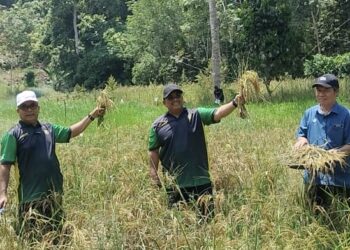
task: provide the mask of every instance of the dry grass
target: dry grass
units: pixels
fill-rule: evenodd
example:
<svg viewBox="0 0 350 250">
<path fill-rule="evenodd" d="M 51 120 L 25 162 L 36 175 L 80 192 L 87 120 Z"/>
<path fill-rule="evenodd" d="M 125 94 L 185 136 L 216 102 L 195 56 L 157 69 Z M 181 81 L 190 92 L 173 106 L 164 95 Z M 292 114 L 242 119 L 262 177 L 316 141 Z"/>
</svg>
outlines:
<svg viewBox="0 0 350 250">
<path fill-rule="evenodd" d="M 329 173 L 333 173 L 336 166 L 341 166 L 339 167 L 344 168 L 348 165 L 345 160 L 346 156 L 346 153 L 340 151 L 334 150 L 326 150 L 322 148 L 316 146 L 310 145 L 306 145 L 298 149 L 294 149 L 290 151 L 290 155 L 287 156 L 289 163 L 298 165 L 303 166 L 311 172 L 313 176 L 318 172 Z"/>
<path fill-rule="evenodd" d="M 66 222 L 72 231 L 70 242 L 64 245 L 51 246 L 52 239 L 48 238 L 31 246 L 32 249 L 109 249 L 345 249 L 349 248 L 350 228 L 349 207 L 336 210 L 343 218 L 344 231 L 336 232 L 330 230 L 303 207 L 300 201 L 302 182 L 301 172 L 282 168 L 278 158 L 283 152 L 285 146 L 294 141 L 294 134 L 302 112 L 313 100 L 290 103 L 250 103 L 250 119 L 243 120 L 233 116 L 228 117 L 218 124 L 205 127 L 211 176 L 215 186 L 215 217 L 210 223 L 198 224 L 196 213 L 190 206 L 184 206 L 179 209 L 167 209 L 166 195 L 164 190 L 154 188 L 149 181 L 148 168 L 147 142 L 149 129 L 154 119 L 165 112 L 165 108 L 155 98 L 161 98 L 162 86 L 152 86 L 118 87 L 108 92 L 109 98 L 118 105 L 118 109 L 111 109 L 108 115 L 108 129 L 98 129 L 94 126 L 90 126 L 83 135 L 73 139 L 69 144 L 57 144 L 57 152 L 64 177 L 64 201 L 63 206 L 67 216 Z M 98 92 L 80 94 L 79 98 L 73 99 L 69 94 L 65 100 L 67 107 L 67 121 L 64 120 L 64 100 L 52 99 L 49 95 L 41 100 L 41 119 L 63 125 L 69 125 L 78 120 L 94 106 Z M 16 202 L 17 188 L 12 170 L 9 186 L 9 200 L 8 209 L 0 220 L 1 249 L 26 249 L 31 248 L 25 243 L 21 244 L 12 229 L 12 222 L 16 220 Z M 9 122 L 15 123 L 17 118 L 12 101 L 3 98 L 0 108 L 4 121 L 0 126 L 2 132 L 8 129 Z M 184 83 L 185 98 L 192 108 L 200 102 L 197 91 L 201 87 Z M 206 92 L 212 95 L 212 88 Z M 290 90 L 295 85 L 291 81 Z"/>
</svg>

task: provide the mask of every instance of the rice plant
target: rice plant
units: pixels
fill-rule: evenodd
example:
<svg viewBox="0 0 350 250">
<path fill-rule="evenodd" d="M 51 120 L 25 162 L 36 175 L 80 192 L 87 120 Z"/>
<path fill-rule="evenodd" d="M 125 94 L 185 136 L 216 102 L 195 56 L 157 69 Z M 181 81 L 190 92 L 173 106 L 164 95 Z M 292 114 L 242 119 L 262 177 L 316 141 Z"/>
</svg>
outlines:
<svg viewBox="0 0 350 250">
<path fill-rule="evenodd" d="M 148 175 L 149 167 L 147 149 L 148 131 L 154 119 L 167 110 L 154 100 L 162 97 L 162 86 L 153 84 L 149 86 L 118 86 L 108 92 L 108 97 L 119 107 L 110 110 L 104 123 L 108 129 L 99 129 L 95 126 L 90 126 L 83 135 L 73 139 L 69 144 L 57 144 L 57 152 L 64 177 L 64 191 L 63 208 L 66 214 L 65 226 L 69 233 L 60 235 L 58 243 L 54 244 L 54 235 L 46 234 L 41 241 L 30 242 L 18 238 L 14 229 L 17 218 L 17 183 L 13 166 L 8 190 L 9 202 L 5 211 L 0 217 L 0 249 L 207 249 L 346 249 L 350 247 L 350 229 L 349 206 L 340 202 L 334 202 L 334 210 L 338 221 L 332 221 L 334 227 L 329 227 L 330 221 L 322 221 L 305 208 L 301 197 L 303 185 L 301 171 L 291 170 L 279 159 L 295 140 L 294 135 L 303 111 L 314 102 L 312 95 L 297 96 L 311 89 L 308 80 L 285 80 L 280 85 L 276 82 L 272 83 L 275 91 L 269 103 L 250 101 L 249 106 L 249 119 L 238 119 L 233 114 L 219 123 L 205 128 L 210 170 L 215 189 L 214 199 L 215 215 L 209 223 L 199 223 L 195 210 L 190 206 L 168 209 L 165 190 L 152 187 Z M 40 120 L 68 126 L 85 116 L 95 105 L 99 91 L 63 94 L 47 91 L 40 99 Z M 17 122 L 18 118 L 15 110 L 14 95 L 7 94 L 6 87 L 1 85 L 0 111 L 2 115 L 0 130 L 1 134 Z M 206 103 L 199 98 L 199 86 L 195 84 L 182 84 L 186 105 L 191 108 L 200 105 L 212 106 L 212 100 Z M 232 86 L 223 85 L 225 93 L 230 93 Z M 203 196 L 203 206 L 209 201 Z M 212 95 L 211 87 L 206 94 Z M 350 104 L 344 99 L 345 106 Z"/>
</svg>

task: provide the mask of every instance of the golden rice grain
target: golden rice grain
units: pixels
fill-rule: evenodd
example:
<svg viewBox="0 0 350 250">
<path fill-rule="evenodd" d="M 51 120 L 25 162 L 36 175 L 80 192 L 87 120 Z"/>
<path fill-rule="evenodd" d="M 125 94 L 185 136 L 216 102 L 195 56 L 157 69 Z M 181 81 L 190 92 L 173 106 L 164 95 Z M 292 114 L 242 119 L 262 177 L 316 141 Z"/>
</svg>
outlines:
<svg viewBox="0 0 350 250">
<path fill-rule="evenodd" d="M 254 101 L 258 100 L 263 98 L 261 94 L 261 90 L 260 86 L 262 85 L 262 82 L 258 75 L 255 71 L 249 70 L 243 73 L 240 77 L 238 81 L 239 87 L 239 93 L 244 97 L 245 101 L 245 102 Z M 239 114 L 241 118 L 245 118 L 248 117 L 248 113 L 246 108 L 245 107 L 244 103 L 242 103 L 238 102 L 238 106 Z"/>
<path fill-rule="evenodd" d="M 347 166 L 346 160 L 345 162 L 346 153 L 340 151 L 334 150 L 326 150 L 322 148 L 311 145 L 306 145 L 300 148 L 292 150 L 290 155 L 288 157 L 288 161 L 301 166 L 304 166 L 305 169 L 309 170 L 314 177 L 318 172 L 329 173 L 333 173 L 336 166 L 341 166 L 339 167 L 343 168 Z"/>
<path fill-rule="evenodd" d="M 97 106 L 100 108 L 104 108 L 106 111 L 113 107 L 114 103 L 113 102 L 108 96 L 108 91 L 105 89 L 101 91 L 99 96 L 97 98 Z M 104 117 L 103 115 L 98 117 L 98 121 L 97 123 L 99 127 L 103 122 L 104 120 Z"/>
</svg>

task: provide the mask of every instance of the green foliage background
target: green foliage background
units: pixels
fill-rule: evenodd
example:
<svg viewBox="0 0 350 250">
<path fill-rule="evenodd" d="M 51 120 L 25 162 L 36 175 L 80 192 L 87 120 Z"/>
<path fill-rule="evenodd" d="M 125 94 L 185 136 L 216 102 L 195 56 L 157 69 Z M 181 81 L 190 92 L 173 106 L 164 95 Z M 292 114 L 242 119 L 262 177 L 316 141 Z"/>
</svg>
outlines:
<svg viewBox="0 0 350 250">
<path fill-rule="evenodd" d="M 211 47 L 208 6 L 207 0 L 158 0 L 108 0 L 94 1 L 70 0 L 66 1 L 54 0 L 0 1 L 0 68 L 11 70 L 17 67 L 43 69 L 49 78 L 48 82 L 58 90 L 71 90 L 77 85 L 90 89 L 103 87 L 109 76 L 113 76 L 122 85 L 143 85 L 153 83 L 163 84 L 170 81 L 196 81 L 197 75 L 210 69 Z M 223 0 L 216 3 L 220 26 L 220 39 L 223 83 L 231 83 L 245 69 L 255 70 L 268 83 L 274 79 L 280 79 L 286 76 L 299 77 L 304 75 L 303 63 L 318 54 L 332 58 L 349 52 L 350 22 L 349 18 L 350 4 L 348 0 L 295 0 L 231 1 Z M 313 74 L 330 73 L 330 68 L 316 68 L 319 63 L 309 64 L 305 74 L 310 75 L 310 66 Z M 75 34 L 73 20 L 77 22 Z M 348 62 L 348 57 L 344 57 L 346 66 Z M 342 75 L 349 74 L 342 71 Z"/>
</svg>

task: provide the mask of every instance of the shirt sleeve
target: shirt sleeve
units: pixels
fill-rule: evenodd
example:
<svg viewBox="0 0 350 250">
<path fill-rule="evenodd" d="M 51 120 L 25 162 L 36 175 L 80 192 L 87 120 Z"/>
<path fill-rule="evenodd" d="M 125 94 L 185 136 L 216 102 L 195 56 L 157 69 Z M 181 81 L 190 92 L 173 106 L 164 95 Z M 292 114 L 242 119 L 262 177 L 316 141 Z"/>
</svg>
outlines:
<svg viewBox="0 0 350 250">
<path fill-rule="evenodd" d="M 349 114 L 348 116 L 347 114 L 344 124 L 344 145 L 346 145 L 350 144 L 350 110 L 348 110 Z"/>
<path fill-rule="evenodd" d="M 305 112 L 300 122 L 299 128 L 297 130 L 296 134 L 296 138 L 303 137 L 307 138 L 308 130 L 308 124 L 307 120 L 308 122 L 309 113 L 307 112 Z"/>
<path fill-rule="evenodd" d="M 160 143 L 154 127 L 153 126 L 150 130 L 149 135 L 148 147 L 149 151 L 151 151 L 159 148 L 160 147 Z"/>
<path fill-rule="evenodd" d="M 215 123 L 218 123 L 214 121 L 214 116 L 216 109 L 217 108 L 199 108 L 197 109 L 198 111 L 200 116 L 203 123 L 203 124 L 208 125 Z"/>
<path fill-rule="evenodd" d="M 65 143 L 69 142 L 71 136 L 71 132 L 70 128 L 66 127 L 65 127 L 58 125 L 53 124 L 52 127 L 53 127 L 53 131 L 55 136 L 55 141 L 58 143 Z"/>
<path fill-rule="evenodd" d="M 0 159 L 1 164 L 7 165 L 11 165 L 15 163 L 16 159 L 17 146 L 16 139 L 12 134 L 8 133 L 7 133 L 2 137 L 1 144 L 1 161 Z"/>
</svg>

